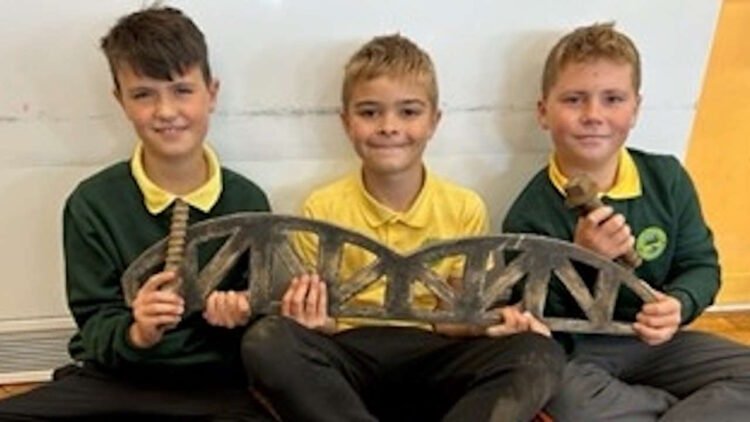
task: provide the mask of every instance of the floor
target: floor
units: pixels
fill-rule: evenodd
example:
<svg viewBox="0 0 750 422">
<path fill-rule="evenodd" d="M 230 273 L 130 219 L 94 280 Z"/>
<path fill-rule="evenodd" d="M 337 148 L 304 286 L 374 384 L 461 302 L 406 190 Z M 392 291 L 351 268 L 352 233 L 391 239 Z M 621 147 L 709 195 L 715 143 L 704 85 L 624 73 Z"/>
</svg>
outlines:
<svg viewBox="0 0 750 422">
<path fill-rule="evenodd" d="M 705 314 L 690 326 L 691 329 L 698 329 L 715 333 L 745 344 L 750 345 L 750 312 L 742 312 L 718 313 L 717 312 Z M 32 389 L 39 384 L 16 384 L 12 385 L 0 385 L 0 399 L 25 392 Z"/>
</svg>

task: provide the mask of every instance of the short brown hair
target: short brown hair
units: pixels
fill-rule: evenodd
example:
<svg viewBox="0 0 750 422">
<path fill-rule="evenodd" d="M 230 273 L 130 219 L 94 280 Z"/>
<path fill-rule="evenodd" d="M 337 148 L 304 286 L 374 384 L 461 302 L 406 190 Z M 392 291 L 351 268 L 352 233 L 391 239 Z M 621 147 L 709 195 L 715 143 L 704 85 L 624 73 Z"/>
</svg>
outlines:
<svg viewBox="0 0 750 422">
<path fill-rule="evenodd" d="M 342 90 L 342 103 L 345 108 L 348 104 L 355 84 L 364 81 L 368 81 L 382 76 L 401 77 L 413 77 L 424 83 L 429 100 L 433 106 L 437 107 L 438 93 L 436 75 L 433 63 L 428 54 L 409 39 L 399 34 L 388 35 L 375 37 L 360 48 L 349 60 L 345 67 L 345 72 Z"/>
<path fill-rule="evenodd" d="M 580 27 L 562 37 L 554 46 L 547 57 L 542 78 L 542 97 L 546 98 L 551 88 L 556 82 L 560 72 L 567 65 L 571 63 L 579 63 L 602 58 L 632 65 L 632 83 L 636 93 L 640 91 L 641 77 L 641 65 L 639 52 L 631 39 L 624 34 L 614 29 L 614 22 L 598 23 L 588 26 Z"/>
<path fill-rule="evenodd" d="M 117 69 L 124 64 L 130 65 L 135 73 L 161 80 L 172 80 L 175 74 L 182 75 L 191 67 L 198 64 L 202 71 L 204 79 L 208 85 L 212 79 L 208 58 L 208 53 L 204 35 L 191 19 L 176 8 L 153 6 L 146 9 L 123 16 L 117 22 L 101 40 L 101 47 L 108 60 L 115 86 L 119 91 L 119 84 L 117 80 Z"/>
</svg>

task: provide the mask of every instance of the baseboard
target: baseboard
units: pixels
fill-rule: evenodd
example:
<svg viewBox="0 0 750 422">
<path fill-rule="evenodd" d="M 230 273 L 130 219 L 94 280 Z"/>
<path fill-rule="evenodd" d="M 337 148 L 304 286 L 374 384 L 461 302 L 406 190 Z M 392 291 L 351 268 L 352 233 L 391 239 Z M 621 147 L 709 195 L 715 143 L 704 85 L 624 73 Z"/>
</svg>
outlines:
<svg viewBox="0 0 750 422">
<path fill-rule="evenodd" d="M 41 371 L 30 371 L 22 372 L 0 373 L 0 385 L 24 384 L 29 383 L 46 382 L 52 380 L 52 370 L 45 370 Z"/>
<path fill-rule="evenodd" d="M 727 303 L 725 304 L 717 304 L 707 308 L 706 312 L 745 312 L 750 311 L 750 303 Z"/>
<path fill-rule="evenodd" d="M 0 321 L 0 384 L 8 384 L 45 381 L 49 380 L 53 369 L 65 365 L 71 361 L 67 351 L 68 341 L 75 331 L 75 326 L 69 317 L 54 317 L 52 318 L 37 318 L 21 320 L 6 320 Z"/>
</svg>

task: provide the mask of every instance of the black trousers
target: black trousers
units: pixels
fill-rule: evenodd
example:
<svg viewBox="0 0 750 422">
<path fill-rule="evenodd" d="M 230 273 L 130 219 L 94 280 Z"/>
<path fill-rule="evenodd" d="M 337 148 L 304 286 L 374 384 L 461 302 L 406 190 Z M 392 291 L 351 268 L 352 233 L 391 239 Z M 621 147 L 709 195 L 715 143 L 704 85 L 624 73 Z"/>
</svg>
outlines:
<svg viewBox="0 0 750 422">
<path fill-rule="evenodd" d="M 305 328 L 287 318 L 270 315 L 258 321 L 249 328 L 244 337 L 242 346 L 243 358 L 248 374 L 257 389 L 268 398 L 284 421 L 304 421 L 347 422 L 383 420 L 426 421 L 528 421 L 541 409 L 558 387 L 564 364 L 564 353 L 553 340 L 531 333 L 523 333 L 501 338 L 456 339 L 416 328 L 394 327 L 362 327 L 327 336 Z"/>
<path fill-rule="evenodd" d="M 274 421 L 242 384 L 221 385 L 203 376 L 202 371 L 175 377 L 167 382 L 150 382 L 141 376 L 131 378 L 113 374 L 90 365 L 79 366 L 72 365 L 56 370 L 55 380 L 26 393 L 0 401 L 0 421 L 102 421 L 106 422 L 125 421 Z"/>
</svg>

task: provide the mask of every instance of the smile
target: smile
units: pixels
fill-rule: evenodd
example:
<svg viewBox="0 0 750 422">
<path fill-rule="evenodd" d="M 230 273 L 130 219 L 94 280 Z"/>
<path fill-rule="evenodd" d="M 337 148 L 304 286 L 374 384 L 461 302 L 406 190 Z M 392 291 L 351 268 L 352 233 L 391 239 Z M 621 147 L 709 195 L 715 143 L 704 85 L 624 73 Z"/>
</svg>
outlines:
<svg viewBox="0 0 750 422">
<path fill-rule="evenodd" d="M 169 126 L 171 127 L 166 127 L 154 128 L 154 131 L 158 133 L 167 134 L 173 134 L 187 129 L 187 127 L 181 127 Z"/>
</svg>

